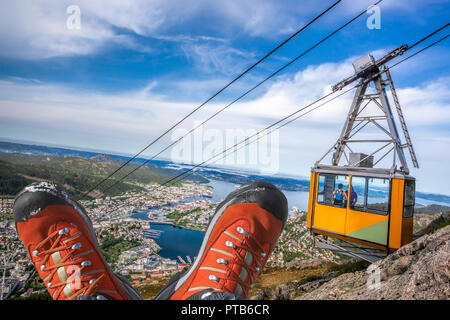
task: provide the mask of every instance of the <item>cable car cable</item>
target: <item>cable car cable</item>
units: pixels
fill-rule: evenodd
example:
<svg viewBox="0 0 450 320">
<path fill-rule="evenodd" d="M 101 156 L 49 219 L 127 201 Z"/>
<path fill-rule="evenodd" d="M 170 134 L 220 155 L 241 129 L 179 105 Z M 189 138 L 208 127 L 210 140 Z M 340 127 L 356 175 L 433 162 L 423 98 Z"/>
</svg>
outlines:
<svg viewBox="0 0 450 320">
<path fill-rule="evenodd" d="M 187 136 L 213 118 L 224 111 L 232 105 L 250 93 L 270 79 L 282 71 L 318 46 L 330 38 L 353 22 L 366 13 L 366 9 L 356 16 L 348 21 L 340 27 L 322 39 L 314 45 L 293 59 L 271 74 L 263 80 L 241 95 L 230 103 L 218 111 L 175 141 L 170 144 L 162 150 L 150 158 L 143 162 L 131 171 L 122 177 L 113 184 L 102 191 L 104 192 L 110 189 L 115 186 L 126 178 L 133 173 L 151 161 Z M 379 0 L 373 5 L 377 5 L 384 0 Z M 94 189 L 101 184 L 100 182 Z"/>
<path fill-rule="evenodd" d="M 450 36 L 450 34 L 447 34 L 447 35 L 443 37 L 429 45 L 416 52 L 396 63 L 390 67 L 388 68 L 391 69 L 397 65 L 413 57 L 418 54 L 435 45 L 444 40 Z"/>
<path fill-rule="evenodd" d="M 409 56 L 401 60 L 388 68 L 391 69 L 395 67 L 414 56 L 424 51 L 449 37 L 449 35 L 447 35 Z M 168 184 L 172 182 L 176 183 L 184 179 L 183 178 L 176 181 L 173 180 L 187 174 L 206 162 L 205 160 L 203 163 L 192 168 L 180 174 L 176 177 L 169 180 L 157 187 L 160 188 Z M 362 84 L 358 84 L 353 87 L 336 96 L 324 103 L 309 111 L 312 111 L 318 108 L 348 92 Z M 128 204 L 127 202 L 117 206 L 111 210 L 106 213 L 107 215 Z M 310 106 L 325 98 L 329 96 L 335 92 L 330 92 L 332 93 L 326 95 L 319 99 L 309 105 Z M 213 158 L 226 152 L 242 142 L 236 144 L 230 148 L 226 149 L 225 151 L 217 155 L 212 157 Z M 287 122 L 276 129 L 278 129 L 294 121 L 294 120 Z M 275 124 L 282 122 L 282 120 L 278 120 Z M 299 111 L 303 110 L 306 108 L 304 107 L 298 110 Z M 297 119 L 301 116 L 299 116 L 294 119 Z M 427 35 L 424 39 L 429 37 Z M 372 77 L 378 76 L 377 74 Z M 373 78 L 366 80 L 369 81 Z M 248 140 L 247 137 L 244 141 Z M 304 115 L 309 112 L 306 112 Z M 268 127 L 272 127 L 272 125 Z M 254 142 L 258 140 L 252 141 Z M 219 159 L 215 160 L 218 161 Z"/>
<path fill-rule="evenodd" d="M 416 46 L 430 37 L 444 29 L 450 25 L 450 23 L 447 23 L 447 24 L 436 30 L 425 37 L 418 41 L 412 45 L 408 47 L 408 51 L 409 50 Z"/>
<path fill-rule="evenodd" d="M 265 130 L 269 129 L 278 124 L 322 100 L 332 95 L 335 92 L 332 92 L 326 95 L 325 95 L 306 106 L 301 108 L 287 116 L 279 120 L 265 128 L 259 131 L 255 134 L 249 137 L 216 155 L 201 163 L 191 168 L 168 180 L 164 183 L 159 186 L 160 187 L 165 186 L 172 182 L 176 179 L 185 175 L 214 158 L 225 153 L 229 150 L 244 142 Z M 450 36 L 448 33 L 447 35 L 434 42 L 420 50 L 401 60 L 388 68 L 391 69 L 395 67 L 414 56 L 422 52 L 444 40 Z M 409 50 L 430 37 L 443 29 L 449 25 L 449 24 L 428 35 L 417 42 L 412 46 L 408 48 L 405 52 Z M 324 103 L 316 107 L 310 111 L 314 110 L 350 91 L 361 85 L 361 83 L 354 86 Z M 278 129 L 292 122 L 300 117 L 300 115 L 293 120 L 289 121 L 277 128 Z M 127 203 L 120 205 L 107 213 L 108 214 L 118 209 Z M 370 81 L 374 77 L 379 74 L 375 74 L 371 79 L 365 81 Z M 180 179 L 174 182 L 175 183 L 180 181 L 184 179 Z M 378 72 L 382 74 L 382 71 Z M 252 141 L 254 142 L 259 139 Z M 305 114 L 310 113 L 306 112 Z"/>
<path fill-rule="evenodd" d="M 244 147 L 252 143 L 254 143 L 258 141 L 262 138 L 270 134 L 275 131 L 280 129 L 285 126 L 291 123 L 313 111 L 332 101 L 333 100 L 338 98 L 356 88 L 356 86 L 355 86 L 343 92 L 329 100 L 309 110 L 294 118 L 267 132 L 260 136 L 258 135 L 256 139 L 252 141 L 248 141 L 249 137 L 243 140 L 248 142 L 240 147 L 229 154 L 225 154 L 221 157 L 215 160 L 211 163 L 210 164 L 214 163 L 226 157 L 235 153 Z M 191 171 L 188 175 L 176 181 L 170 183 L 170 185 L 174 185 L 173 184 L 182 180 L 186 179 L 186 177 L 192 175 L 195 171 Z M 222 154 L 217 154 L 217 155 L 212 158 L 214 158 L 221 155 Z"/>
<path fill-rule="evenodd" d="M 301 108 L 287 116 L 283 118 L 263 129 L 262 129 L 255 134 L 245 139 L 251 138 L 268 129 L 278 124 L 288 118 L 308 108 L 318 102 L 321 101 L 334 94 L 336 92 L 330 92 L 322 97 L 307 105 Z M 243 142 L 242 141 L 228 148 L 220 153 L 206 160 L 201 163 L 196 165 L 191 168 L 168 180 L 159 186 L 158 188 L 165 186 L 173 181 L 178 178 L 192 171 L 196 168 L 204 164 L 214 158 L 226 152 L 235 147 Z M 327 103 L 344 94 L 353 89 L 354 88 L 350 88 L 342 93 L 327 101 Z M 113 212 L 126 204 L 122 204 L 106 213 L 109 214 Z"/>
<path fill-rule="evenodd" d="M 285 123 L 265 134 L 264 136 L 274 131 L 279 129 L 303 116 L 310 112 L 343 95 L 361 85 L 362 84 L 358 84 L 345 91 L 341 94 L 320 105 L 297 117 Z M 414 56 L 420 53 L 442 41 L 449 37 L 450 35 L 446 35 L 438 40 L 420 50 L 401 60 L 388 68 L 389 69 L 393 68 Z M 274 125 L 270 125 L 270 126 L 249 137 L 248 137 L 222 152 L 198 165 L 184 172 L 185 173 L 189 172 L 193 170 L 199 166 L 203 166 L 204 163 L 209 161 L 217 156 L 221 155 L 231 149 L 264 131 L 273 126 Z M 306 108 L 316 103 L 329 95 L 327 95 L 309 105 L 278 121 L 274 124 L 277 124 L 285 120 L 300 111 L 300 112 Z M 363 82 L 369 82 L 376 76 L 377 76 L 385 71 L 381 71 L 371 78 Z M 419 42 L 417 44 L 428 38 L 437 32 L 433 32 L 432 34 L 426 37 Z M 229 155 L 225 155 L 221 158 L 216 160 L 217 161 Z M 251 142 L 252 143 L 257 141 L 261 138 L 259 138 Z M 177 176 L 179 177 L 183 175 L 183 172 Z M 238 150 L 233 151 L 230 155 L 234 153 Z M 167 182 L 167 183 L 171 183 L 172 179 Z M 179 181 L 184 179 L 184 178 L 177 180 Z M 162 184 L 166 186 L 166 183 Z M 442 27 L 439 31 L 443 29 Z M 411 48 L 415 46 L 414 44 Z"/>
<path fill-rule="evenodd" d="M 246 74 L 285 44 L 293 38 L 303 31 L 342 1 L 343 0 L 337 0 L 333 4 L 323 11 L 317 16 L 306 24 L 268 53 L 236 77 L 221 89 L 215 93 L 209 98 L 204 102 L 197 107 L 165 131 L 155 139 L 144 148 L 120 166 L 105 178 L 103 179 L 92 188 L 88 191 L 83 194 L 83 198 L 99 186 L 109 179 L 120 170 L 136 158 L 151 146 L 184 121 L 189 117 L 196 112 L 222 92 Z M 382 0 L 378 1 L 381 2 Z"/>
</svg>

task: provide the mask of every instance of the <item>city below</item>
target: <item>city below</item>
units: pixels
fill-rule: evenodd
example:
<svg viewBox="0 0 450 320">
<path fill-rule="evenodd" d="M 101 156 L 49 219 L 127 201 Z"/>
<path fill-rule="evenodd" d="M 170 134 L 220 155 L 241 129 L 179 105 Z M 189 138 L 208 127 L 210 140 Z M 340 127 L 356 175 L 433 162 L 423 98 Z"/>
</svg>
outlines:
<svg viewBox="0 0 450 320">
<path fill-rule="evenodd" d="M 184 182 L 182 185 L 168 187 L 157 184 L 138 184 L 146 192 L 128 192 L 120 196 L 99 198 L 80 202 L 86 209 L 91 219 L 103 253 L 114 272 L 125 275 L 134 285 L 146 280 L 167 277 L 188 267 L 195 258 L 195 253 L 181 253 L 173 257 L 163 257 L 164 249 L 158 242 L 162 232 L 169 233 L 165 238 L 170 238 L 178 229 L 205 231 L 210 218 L 214 214 L 217 203 L 212 200 L 214 191 L 211 186 Z M 0 236 L 4 259 L 2 298 L 20 295 L 25 297 L 46 290 L 37 285 L 33 285 L 36 274 L 23 246 L 17 236 L 14 223 L 4 219 L 0 224 Z M 306 228 L 306 214 L 292 206 L 286 227 L 267 265 L 281 267 L 291 260 L 306 260 L 316 257 L 338 263 L 341 259 L 332 252 L 312 249 L 312 240 Z M 13 199 L 1 199 L 1 214 L 12 214 Z M 198 251 L 201 243 L 202 233 L 192 240 L 193 252 Z M 167 225 L 173 227 L 163 231 L 158 226 Z"/>
</svg>

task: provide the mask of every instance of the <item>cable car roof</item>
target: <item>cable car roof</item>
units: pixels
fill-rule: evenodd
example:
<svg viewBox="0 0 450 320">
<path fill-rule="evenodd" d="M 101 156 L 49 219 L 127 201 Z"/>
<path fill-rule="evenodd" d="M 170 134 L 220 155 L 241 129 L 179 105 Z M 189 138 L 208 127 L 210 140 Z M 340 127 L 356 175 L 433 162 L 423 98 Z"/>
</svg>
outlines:
<svg viewBox="0 0 450 320">
<path fill-rule="evenodd" d="M 319 164 L 312 168 L 313 172 L 325 173 L 338 174 L 344 174 L 351 175 L 372 177 L 383 178 L 391 178 L 404 179 L 415 180 L 415 178 L 407 174 L 402 171 L 390 169 L 380 168 L 352 167 L 354 166 L 335 166 Z"/>
</svg>

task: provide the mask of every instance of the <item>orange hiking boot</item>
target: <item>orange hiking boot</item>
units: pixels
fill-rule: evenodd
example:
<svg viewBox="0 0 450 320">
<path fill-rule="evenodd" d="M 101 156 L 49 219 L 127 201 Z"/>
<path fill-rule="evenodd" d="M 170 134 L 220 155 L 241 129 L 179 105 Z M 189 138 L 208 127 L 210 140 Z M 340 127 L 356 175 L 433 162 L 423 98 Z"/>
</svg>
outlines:
<svg viewBox="0 0 450 320">
<path fill-rule="evenodd" d="M 17 195 L 13 209 L 16 228 L 19 235 L 31 260 L 53 299 L 57 300 L 76 299 L 142 299 L 124 278 L 113 274 L 101 253 L 92 224 L 84 209 L 75 201 L 60 187 L 54 184 L 46 182 L 32 183 Z"/>
<path fill-rule="evenodd" d="M 287 201 L 283 193 L 270 183 L 264 182 L 255 182 L 243 186 L 233 192 L 217 207 L 216 212 L 209 224 L 197 257 L 193 264 L 185 274 L 179 273 L 174 276 L 168 284 L 155 298 L 156 300 L 215 299 L 240 299 L 247 298 L 248 292 L 256 278 L 262 270 L 274 247 L 280 235 L 287 218 L 288 210 Z"/>
</svg>

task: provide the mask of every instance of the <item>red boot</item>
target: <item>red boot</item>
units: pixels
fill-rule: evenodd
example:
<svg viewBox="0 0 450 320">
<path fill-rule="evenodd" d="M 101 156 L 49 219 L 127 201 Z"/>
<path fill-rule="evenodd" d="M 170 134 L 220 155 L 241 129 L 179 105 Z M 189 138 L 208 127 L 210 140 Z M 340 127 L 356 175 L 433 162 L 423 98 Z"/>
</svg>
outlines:
<svg viewBox="0 0 450 320">
<path fill-rule="evenodd" d="M 198 255 L 190 269 L 184 274 L 180 273 L 174 276 L 166 287 L 154 298 L 159 300 L 172 299 L 170 300 L 201 299 L 213 293 L 230 293 L 239 298 L 246 298 L 254 280 L 262 270 L 274 247 L 281 233 L 288 214 L 287 200 L 281 191 L 271 184 L 266 182 L 254 182 L 241 187 L 230 194 L 218 207 L 208 227 Z"/>
<path fill-rule="evenodd" d="M 91 222 L 84 209 L 61 188 L 54 184 L 46 182 L 32 183 L 17 195 L 13 209 L 17 232 L 24 245 L 31 260 L 53 299 L 59 300 L 74 299 L 142 299 L 124 278 L 113 274 L 101 253 Z"/>
</svg>

